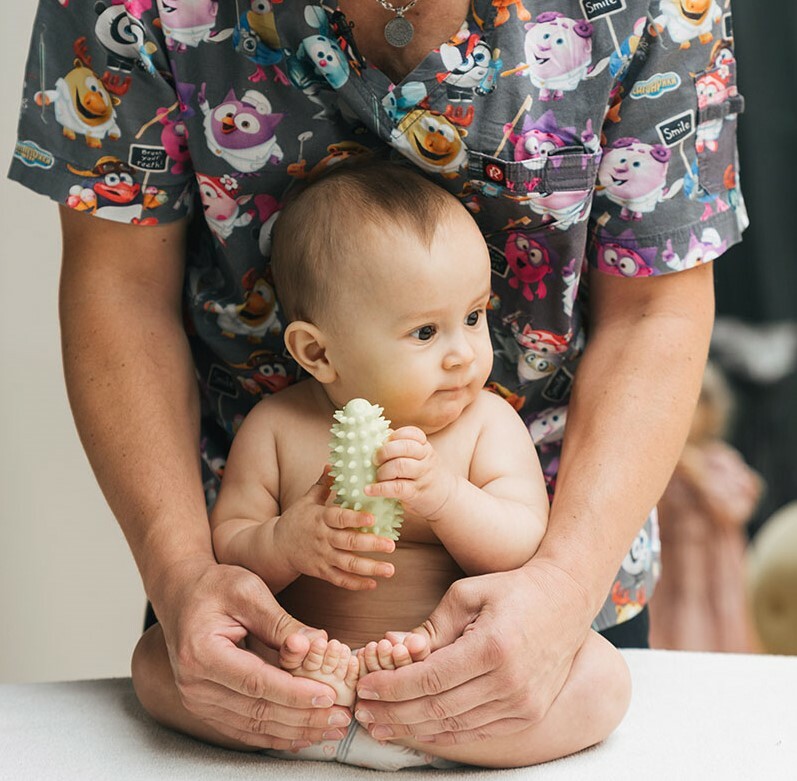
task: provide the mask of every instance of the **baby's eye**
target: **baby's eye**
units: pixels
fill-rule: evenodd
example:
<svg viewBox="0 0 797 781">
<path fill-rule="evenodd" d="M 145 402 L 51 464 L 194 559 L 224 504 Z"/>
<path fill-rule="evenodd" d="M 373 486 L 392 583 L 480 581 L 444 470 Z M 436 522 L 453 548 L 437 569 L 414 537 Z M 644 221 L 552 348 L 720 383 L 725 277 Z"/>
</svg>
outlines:
<svg viewBox="0 0 797 781">
<path fill-rule="evenodd" d="M 427 341 L 435 335 L 436 331 L 436 327 L 432 325 L 426 325 L 412 332 L 412 336 L 413 336 L 421 341 Z"/>
<path fill-rule="evenodd" d="M 466 324 L 469 326 L 474 326 L 478 324 L 481 316 L 481 310 L 475 310 L 469 314 L 466 318 Z"/>
</svg>

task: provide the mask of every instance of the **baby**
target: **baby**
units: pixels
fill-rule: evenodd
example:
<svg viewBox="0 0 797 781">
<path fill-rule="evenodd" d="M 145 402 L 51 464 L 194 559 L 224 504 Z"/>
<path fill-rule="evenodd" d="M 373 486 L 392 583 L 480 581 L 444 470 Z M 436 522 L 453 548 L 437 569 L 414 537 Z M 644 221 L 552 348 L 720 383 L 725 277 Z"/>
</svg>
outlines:
<svg viewBox="0 0 797 781">
<path fill-rule="evenodd" d="M 422 635 L 406 633 L 423 622 L 457 578 L 521 567 L 533 556 L 545 531 L 549 505 L 537 456 L 526 428 L 509 403 L 483 389 L 492 368 L 492 350 L 486 316 L 491 290 L 491 266 L 487 247 L 475 222 L 455 197 L 403 166 L 369 161 L 338 166 L 287 203 L 273 230 L 272 267 L 279 299 L 290 321 L 284 333 L 286 348 L 311 377 L 263 400 L 249 414 L 235 437 L 211 521 L 214 547 L 219 562 L 244 566 L 260 576 L 289 613 L 333 639 L 289 636 L 278 655 L 250 637 L 246 647 L 293 673 L 330 684 L 338 693 L 337 704 L 355 708 L 357 679 L 368 672 L 422 663 L 430 651 Z M 462 745 L 434 746 L 410 739 L 380 744 L 354 721 L 345 739 L 279 756 L 336 760 L 381 769 L 460 763 L 497 767 L 526 765 L 563 756 L 602 740 L 617 726 L 627 707 L 630 687 L 625 661 L 607 641 L 591 631 L 574 663 L 565 686 L 542 721 L 515 734 Z M 405 511 L 399 542 L 357 530 L 373 523 L 372 516 L 333 505 L 326 464 L 333 412 L 356 396 L 380 405 L 393 430 L 375 457 L 377 482 L 364 490 L 368 495 L 400 499 Z M 190 713 L 166 713 L 155 716 L 207 740 L 208 727 L 193 731 Z"/>
</svg>

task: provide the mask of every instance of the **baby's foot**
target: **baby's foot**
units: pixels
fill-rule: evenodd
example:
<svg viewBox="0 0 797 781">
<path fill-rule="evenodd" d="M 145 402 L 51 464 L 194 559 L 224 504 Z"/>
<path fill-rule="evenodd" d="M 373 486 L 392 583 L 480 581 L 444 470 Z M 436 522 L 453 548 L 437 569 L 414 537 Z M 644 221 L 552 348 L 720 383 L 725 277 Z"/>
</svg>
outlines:
<svg viewBox="0 0 797 781">
<path fill-rule="evenodd" d="M 349 707 L 354 704 L 356 684 L 359 676 L 359 662 L 348 646 L 336 640 L 327 640 L 322 637 L 314 639 L 308 647 L 306 636 L 293 634 L 286 639 L 280 650 L 280 663 L 281 667 L 296 676 L 309 678 L 326 684 L 334 688 L 337 693 L 335 704 Z"/>
<path fill-rule="evenodd" d="M 385 638 L 377 642 L 372 641 L 356 652 L 359 660 L 359 673 L 361 678 L 371 672 L 382 670 L 393 670 L 425 659 L 430 653 L 428 641 L 423 635 L 398 632 L 387 632 Z"/>
</svg>

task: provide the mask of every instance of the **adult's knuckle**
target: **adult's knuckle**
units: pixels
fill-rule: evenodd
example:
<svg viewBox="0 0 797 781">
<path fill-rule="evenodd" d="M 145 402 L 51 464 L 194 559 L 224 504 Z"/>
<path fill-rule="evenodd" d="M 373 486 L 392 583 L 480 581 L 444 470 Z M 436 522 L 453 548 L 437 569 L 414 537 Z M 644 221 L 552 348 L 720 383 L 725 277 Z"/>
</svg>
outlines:
<svg viewBox="0 0 797 781">
<path fill-rule="evenodd" d="M 444 704 L 440 698 L 431 698 L 426 702 L 425 709 L 425 715 L 428 721 L 443 722 L 448 716 L 448 712 Z"/>
<path fill-rule="evenodd" d="M 464 725 L 461 719 L 455 716 L 448 716 L 442 719 L 441 724 L 443 731 L 455 733 L 460 732 L 464 729 Z"/>
<path fill-rule="evenodd" d="M 484 637 L 481 652 L 483 661 L 489 668 L 493 669 L 497 668 L 501 669 L 511 658 L 507 652 L 506 646 L 502 644 L 501 639 L 497 637 L 489 634 Z"/>
<path fill-rule="evenodd" d="M 268 721 L 270 719 L 272 707 L 271 708 L 271 703 L 264 699 L 258 699 L 253 702 L 251 713 L 251 720 L 261 723 Z"/>
<path fill-rule="evenodd" d="M 244 695 L 253 698 L 262 698 L 264 693 L 262 690 L 262 680 L 256 673 L 249 673 L 244 675 L 240 683 L 240 689 Z"/>
<path fill-rule="evenodd" d="M 445 690 L 445 684 L 443 679 L 438 671 L 434 666 L 431 666 L 421 674 L 421 689 L 425 695 L 436 695 Z"/>
</svg>

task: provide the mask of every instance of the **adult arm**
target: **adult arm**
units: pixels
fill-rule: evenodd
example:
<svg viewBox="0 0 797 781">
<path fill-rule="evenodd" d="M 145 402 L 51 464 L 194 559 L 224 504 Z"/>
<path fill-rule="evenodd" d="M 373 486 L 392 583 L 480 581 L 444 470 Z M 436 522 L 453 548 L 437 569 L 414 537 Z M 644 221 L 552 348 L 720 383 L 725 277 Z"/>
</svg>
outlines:
<svg viewBox="0 0 797 781">
<path fill-rule="evenodd" d="M 625 279 L 597 273 L 590 276 L 592 334 L 577 375 L 570 404 L 556 493 L 547 531 L 536 555 L 521 569 L 461 580 L 454 584 L 419 631 L 428 635 L 434 651 L 424 662 L 397 670 L 371 673 L 359 682 L 360 718 L 378 737 L 420 735 L 439 745 L 466 742 L 511 733 L 541 719 L 562 687 L 574 658 L 603 602 L 628 546 L 664 489 L 685 440 L 699 390 L 713 319 L 713 277 L 710 263 L 685 272 L 654 278 Z"/>
<path fill-rule="evenodd" d="M 289 676 L 235 645 L 250 632 L 272 647 L 301 626 L 282 611 L 260 579 L 241 568 L 219 566 L 214 559 L 202 486 L 199 457 L 199 401 L 194 369 L 181 317 L 186 221 L 146 228 L 92 218 L 61 207 L 63 258 L 60 291 L 60 310 L 63 358 L 68 394 L 79 435 L 102 490 L 125 535 L 166 638 L 175 678 L 186 708 L 199 717 L 213 718 L 215 727 L 235 739 L 259 746 L 290 747 L 292 740 L 317 740 L 331 713 L 319 706 L 330 705 L 335 692 L 323 685 Z"/>
</svg>

